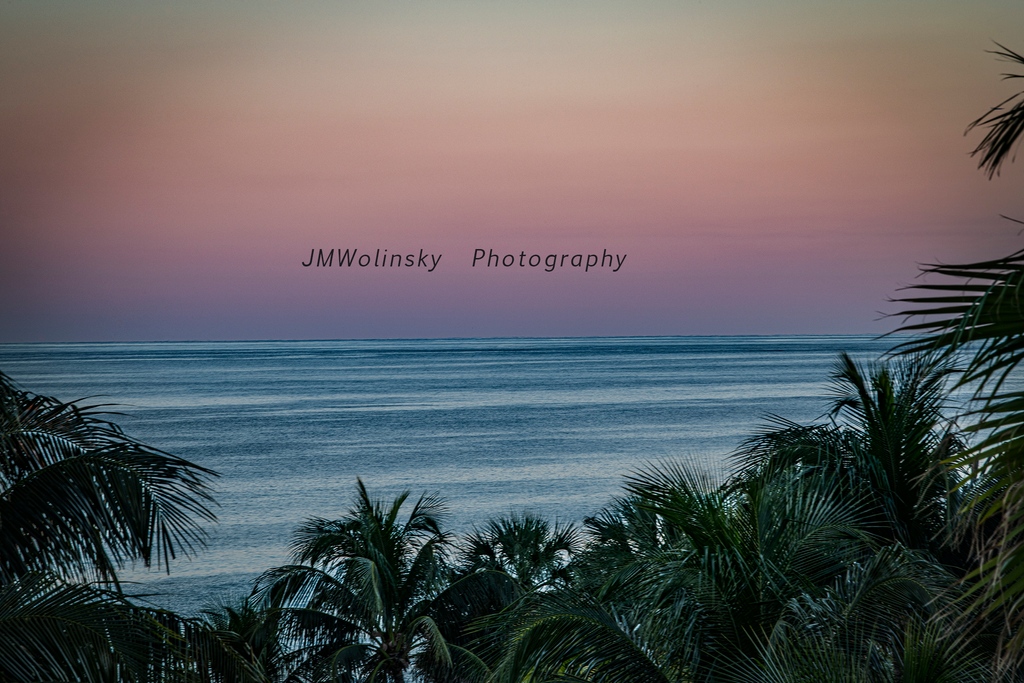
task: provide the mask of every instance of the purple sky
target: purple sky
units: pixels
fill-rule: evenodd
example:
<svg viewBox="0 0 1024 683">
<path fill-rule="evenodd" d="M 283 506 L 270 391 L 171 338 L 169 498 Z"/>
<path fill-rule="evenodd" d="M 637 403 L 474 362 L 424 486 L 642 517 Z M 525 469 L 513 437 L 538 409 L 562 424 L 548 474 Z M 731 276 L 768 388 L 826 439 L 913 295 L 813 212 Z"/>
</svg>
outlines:
<svg viewBox="0 0 1024 683">
<path fill-rule="evenodd" d="M 1024 5 L 1017 2 L 786 2 L 735 2 L 107 3 L 16 2 L 5 6 L 0 29 L 0 287 L 0 341 L 828 333 L 884 332 L 895 322 L 878 318 L 923 262 L 993 258 L 1021 248 L 1020 228 L 999 214 L 1024 218 L 1024 164 L 1009 165 L 990 182 L 969 155 L 980 134 L 962 135 L 967 123 L 1015 91 L 990 51 L 996 41 L 1023 50 Z M 443 255 L 436 268 L 302 267 L 313 249 Z M 619 271 L 571 267 L 572 254 L 626 254 Z M 566 268 L 518 267 L 520 253 L 569 255 Z M 477 248 L 516 256 L 512 268 L 471 266 Z"/>
</svg>

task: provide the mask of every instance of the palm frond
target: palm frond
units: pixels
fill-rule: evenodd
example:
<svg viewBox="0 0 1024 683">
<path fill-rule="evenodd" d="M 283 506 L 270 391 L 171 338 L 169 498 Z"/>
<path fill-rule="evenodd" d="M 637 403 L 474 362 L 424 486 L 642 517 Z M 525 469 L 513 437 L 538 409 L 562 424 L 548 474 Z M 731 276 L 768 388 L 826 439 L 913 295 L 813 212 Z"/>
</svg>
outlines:
<svg viewBox="0 0 1024 683">
<path fill-rule="evenodd" d="M 146 640 L 161 642 L 155 624 L 147 620 L 116 594 L 81 584 L 67 584 L 55 577 L 42 574 L 26 574 L 0 586 L 0 680 L 68 680 L 101 681 L 113 679 L 121 669 L 140 675 L 146 670 L 149 653 Z"/>
<path fill-rule="evenodd" d="M 0 582 L 28 572 L 49 571 L 76 577 L 116 581 L 115 570 L 133 560 L 167 569 L 176 556 L 194 554 L 205 544 L 206 532 L 202 524 L 215 520 L 208 482 L 216 473 L 128 437 L 95 406 L 82 406 L 24 392 L 0 372 L 0 552 Z"/>
<path fill-rule="evenodd" d="M 530 682 L 584 680 L 596 683 L 668 683 L 670 679 L 610 613 L 592 599 L 582 595 L 560 591 L 538 595 L 531 608 L 520 612 L 508 630 L 509 646 L 504 657 L 495 670 L 495 680 L 503 682 Z"/>
<path fill-rule="evenodd" d="M 1016 569 L 1024 565 L 1024 395 L 1019 388 L 1020 365 L 1024 358 L 1024 250 L 1001 259 L 956 265 L 931 265 L 923 269 L 926 275 L 953 278 L 953 283 L 920 285 L 910 288 L 927 294 L 900 299 L 913 305 L 899 315 L 924 321 L 902 327 L 924 335 L 896 346 L 896 352 L 930 351 L 942 355 L 966 354 L 968 359 L 961 383 L 974 389 L 972 417 L 975 421 L 965 429 L 982 437 L 975 446 L 948 460 L 950 465 L 987 481 L 968 504 L 982 510 L 978 520 L 995 528 L 981 543 L 980 554 L 984 559 L 974 576 L 978 580 L 973 592 L 978 601 L 975 606 L 989 614 L 1000 613 L 1005 620 L 1006 657 L 1019 661 L 1024 643 L 1024 576 Z M 951 306 L 949 292 L 958 293 Z M 926 293 L 940 291 L 939 297 Z"/>
<path fill-rule="evenodd" d="M 971 155 L 979 157 L 979 168 L 984 170 L 990 178 L 999 173 L 1001 165 L 1012 153 L 1024 130 L 1024 92 L 1018 92 L 994 106 L 968 126 L 967 133 L 977 127 L 988 128 L 987 132 Z M 1004 60 L 1017 65 L 1024 65 L 1024 57 L 996 42 L 999 49 L 991 52 Z M 1024 73 L 1003 73 L 1003 79 L 1015 79 L 1024 78 Z"/>
<path fill-rule="evenodd" d="M 204 625 L 166 611 L 146 609 L 133 604 L 121 593 L 89 585 L 69 582 L 58 576 L 30 572 L 0 586 L 0 680 L 109 681 L 144 681 L 155 680 L 261 682 L 258 669 L 229 648 Z"/>
</svg>

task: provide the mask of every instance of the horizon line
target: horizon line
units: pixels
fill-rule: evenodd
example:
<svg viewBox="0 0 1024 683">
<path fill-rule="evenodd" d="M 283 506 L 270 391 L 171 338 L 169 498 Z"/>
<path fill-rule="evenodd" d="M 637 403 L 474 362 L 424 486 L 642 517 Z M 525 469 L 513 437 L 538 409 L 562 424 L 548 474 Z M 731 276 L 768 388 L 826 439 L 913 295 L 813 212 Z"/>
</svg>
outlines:
<svg viewBox="0 0 1024 683">
<path fill-rule="evenodd" d="M 0 341 L 0 346 L 58 344 L 117 344 L 234 343 L 289 343 L 346 342 L 391 342 L 444 341 L 557 340 L 593 339 L 676 339 L 699 338 L 775 338 L 808 337 L 870 337 L 880 340 L 886 337 L 909 337 L 915 335 L 893 331 L 879 334 L 866 332 L 852 333 L 779 333 L 644 335 L 517 336 L 464 336 L 442 337 L 381 337 L 325 338 L 229 339 L 161 339 L 139 340 L 53 340 L 19 341 Z"/>
</svg>

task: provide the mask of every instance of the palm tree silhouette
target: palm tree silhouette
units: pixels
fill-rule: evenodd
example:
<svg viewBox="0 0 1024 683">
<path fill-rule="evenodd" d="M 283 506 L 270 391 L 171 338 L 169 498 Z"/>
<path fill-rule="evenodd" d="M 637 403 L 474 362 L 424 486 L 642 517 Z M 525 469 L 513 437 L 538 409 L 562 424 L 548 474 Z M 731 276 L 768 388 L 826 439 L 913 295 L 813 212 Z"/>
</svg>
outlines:
<svg viewBox="0 0 1024 683">
<path fill-rule="evenodd" d="M 259 594 L 285 618 L 303 662 L 302 670 L 315 677 L 371 683 L 402 683 L 410 670 L 442 670 L 457 661 L 470 668 L 482 666 L 475 656 L 462 648 L 448 643 L 443 634 L 445 608 L 453 605 L 452 592 L 474 583 L 475 579 L 451 585 L 445 561 L 452 540 L 439 526 L 445 504 L 435 496 L 421 496 L 405 516 L 402 509 L 410 496 L 407 491 L 388 503 L 372 499 L 360 479 L 354 506 L 338 520 L 313 518 L 299 527 L 292 541 L 294 564 L 270 570 L 258 582 Z"/>
<path fill-rule="evenodd" d="M 742 471 L 758 477 L 765 470 L 781 470 L 802 464 L 807 472 L 828 471 L 851 500 L 868 501 L 876 521 L 873 532 L 887 543 L 899 543 L 910 549 L 927 550 L 950 560 L 949 548 L 956 531 L 952 518 L 963 495 L 958 489 L 963 476 L 943 465 L 947 458 L 965 449 L 965 442 L 954 422 L 944 416 L 950 405 L 951 365 L 925 356 L 910 356 L 864 367 L 842 352 L 832 372 L 830 424 L 801 425 L 776 417 L 768 430 L 744 443 L 736 455 Z M 968 562 L 964 548 L 960 563 Z"/>
<path fill-rule="evenodd" d="M 525 592 L 559 583 L 564 584 L 569 581 L 568 565 L 571 559 L 582 547 L 582 537 L 573 524 L 553 524 L 532 513 L 515 513 L 488 521 L 482 530 L 476 530 L 465 539 L 463 546 L 462 561 L 466 571 L 470 572 L 488 569 L 502 572 L 510 576 Z"/>
<path fill-rule="evenodd" d="M 215 520 L 208 483 L 214 472 L 129 438 L 103 415 L 102 406 L 83 406 L 25 392 L 0 372 L 0 680 L 141 680 L 166 666 L 180 671 L 197 665 L 196 657 L 214 656 L 195 626 L 170 613 L 138 608 L 120 592 L 116 572 L 129 561 L 166 568 L 174 557 L 195 553 L 205 542 L 203 523 Z"/>
<path fill-rule="evenodd" d="M 909 306 L 896 314 L 908 321 L 896 332 L 912 332 L 918 337 L 897 346 L 898 353 L 934 353 L 941 357 L 967 356 L 967 363 L 959 384 L 973 389 L 974 408 L 967 415 L 975 421 L 966 430 L 982 436 L 979 442 L 948 463 L 976 473 L 980 483 L 963 511 L 975 513 L 980 525 L 988 525 L 982 545 L 981 562 L 976 572 L 975 607 L 1003 621 L 1003 662 L 1024 664 L 1024 392 L 1020 388 L 1020 366 L 1024 358 L 1024 249 L 999 259 L 955 264 L 930 264 L 921 269 L 931 280 L 908 287 L 910 294 L 896 300 Z M 981 156 L 979 166 L 991 177 L 998 173 L 1024 132 L 1024 92 L 1019 92 L 999 103 L 970 125 L 968 130 L 981 126 L 989 129 L 973 153 Z M 1000 49 L 993 53 L 1017 65 L 1024 65 L 1024 56 L 997 44 Z M 1022 73 L 1005 73 L 1004 79 L 1024 78 Z"/>
<path fill-rule="evenodd" d="M 583 566 L 601 572 L 600 562 L 587 563 L 586 554 L 596 551 L 602 559 L 619 559 L 617 564 L 603 567 L 601 587 L 595 591 L 565 590 L 534 594 L 509 618 L 505 633 L 506 655 L 496 668 L 496 680 L 513 681 L 525 676 L 608 681 L 674 681 L 717 680 L 727 662 L 754 657 L 793 601 L 805 595 L 817 596 L 867 554 L 870 535 L 865 529 L 865 506 L 853 506 L 836 495 L 836 484 L 823 473 L 813 477 L 791 471 L 767 477 L 750 477 L 734 483 L 721 482 L 688 463 L 660 463 L 629 477 L 629 499 L 602 517 L 600 527 L 608 533 L 583 553 Z M 634 543 L 622 543 L 633 531 L 640 531 Z M 624 512 L 623 525 L 616 525 L 613 518 Z M 635 515 L 636 508 L 647 510 L 650 517 Z M 601 552 L 604 543 L 612 544 L 613 552 Z"/>
</svg>

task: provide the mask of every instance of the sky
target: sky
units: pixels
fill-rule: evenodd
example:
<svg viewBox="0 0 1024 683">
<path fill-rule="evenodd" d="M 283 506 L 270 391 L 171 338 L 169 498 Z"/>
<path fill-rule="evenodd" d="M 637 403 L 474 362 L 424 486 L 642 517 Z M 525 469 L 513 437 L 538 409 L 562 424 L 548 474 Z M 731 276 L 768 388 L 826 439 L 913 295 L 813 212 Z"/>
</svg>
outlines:
<svg viewBox="0 0 1024 683">
<path fill-rule="evenodd" d="M 1024 5 L 1017 0 L 840 2 L 636 1 L 226 2 L 16 2 L 0 6 L 0 342 L 666 335 L 884 333 L 899 325 L 892 299 L 917 279 L 919 264 L 995 258 L 1022 248 L 1020 226 L 1000 216 L 1024 217 L 1024 158 L 989 181 L 970 154 L 982 134 L 964 132 L 970 122 L 1016 91 L 992 49 L 1024 49 Z M 399 256 L 402 265 L 358 267 L 359 254 Z M 509 267 L 473 260 L 478 249 L 512 260 Z M 619 267 L 585 265 L 606 253 L 622 259 Z M 353 266 L 338 266 L 337 250 L 354 255 Z"/>
</svg>

